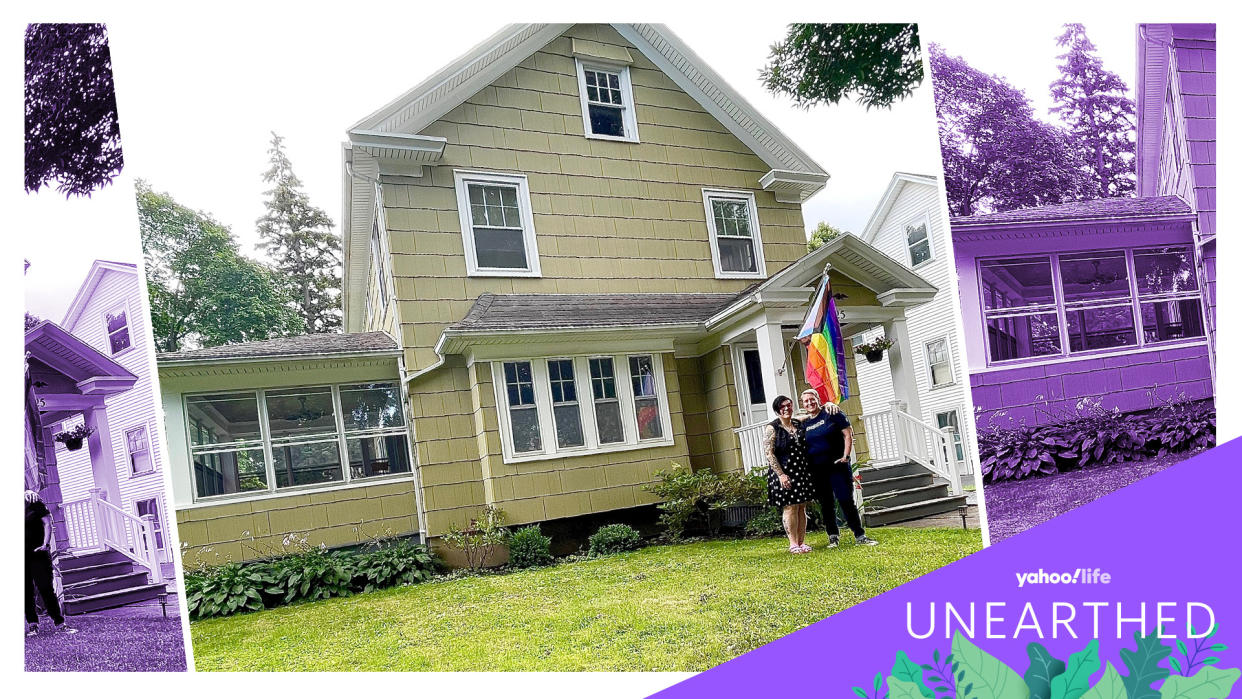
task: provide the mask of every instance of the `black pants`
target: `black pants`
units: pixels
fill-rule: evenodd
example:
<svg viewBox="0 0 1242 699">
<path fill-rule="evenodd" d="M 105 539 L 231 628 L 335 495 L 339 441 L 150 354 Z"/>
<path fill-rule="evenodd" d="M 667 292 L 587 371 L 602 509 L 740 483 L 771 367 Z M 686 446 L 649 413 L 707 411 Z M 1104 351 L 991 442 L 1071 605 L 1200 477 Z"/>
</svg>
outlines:
<svg viewBox="0 0 1242 699">
<path fill-rule="evenodd" d="M 816 498 L 820 503 L 827 531 L 830 536 L 839 536 L 839 529 L 837 524 L 835 503 L 839 502 L 849 527 L 856 537 L 864 534 L 860 516 L 853 498 L 853 474 L 849 464 L 815 462 L 811 463 L 812 480 Z"/>
<path fill-rule="evenodd" d="M 42 551 L 26 552 L 25 563 L 25 617 L 28 624 L 38 624 L 38 619 L 34 595 L 36 587 L 49 615 L 55 624 L 59 625 L 65 622 L 53 584 L 53 568 L 50 553 Z"/>
</svg>

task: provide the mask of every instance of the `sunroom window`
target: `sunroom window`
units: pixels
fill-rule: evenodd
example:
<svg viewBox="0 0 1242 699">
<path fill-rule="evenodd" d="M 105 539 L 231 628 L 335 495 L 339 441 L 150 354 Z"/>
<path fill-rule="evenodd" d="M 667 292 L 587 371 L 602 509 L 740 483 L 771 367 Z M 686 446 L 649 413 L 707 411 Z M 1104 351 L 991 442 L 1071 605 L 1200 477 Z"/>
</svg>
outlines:
<svg viewBox="0 0 1242 699">
<path fill-rule="evenodd" d="M 470 173 L 458 171 L 455 175 L 460 218 L 467 261 L 467 272 L 472 276 L 539 276 L 539 262 L 527 181 L 525 176 L 482 173 Z"/>
<path fill-rule="evenodd" d="M 186 397 L 186 408 L 197 498 L 339 484 L 371 477 L 410 473 L 411 464 L 399 386 L 394 382 L 277 389 L 203 395 Z"/>
<path fill-rule="evenodd" d="M 670 426 L 659 355 L 642 354 L 627 356 L 600 356 L 503 361 L 493 365 L 497 394 L 505 461 L 520 461 L 581 453 L 585 450 L 614 450 L 669 443 Z M 591 404 L 587 410 L 582 409 L 582 396 L 589 381 Z M 628 376 L 617 377 L 617 367 L 629 370 Z M 555 439 L 542 437 L 555 434 Z"/>
<path fill-rule="evenodd" d="M 989 260 L 980 263 L 984 314 L 987 325 L 989 360 L 993 362 L 1061 354 L 1065 355 L 1140 347 L 1155 343 L 1200 338 L 1205 334 L 1192 252 L 1189 245 L 1152 248 L 1122 249 Z"/>
<path fill-rule="evenodd" d="M 761 278 L 766 274 L 754 195 L 750 192 L 737 192 L 704 190 L 704 198 L 711 243 L 711 250 L 717 277 Z"/>
<path fill-rule="evenodd" d="M 589 63 L 578 60 L 577 68 L 585 135 L 590 138 L 598 138 L 637 142 L 637 129 L 629 67 Z"/>
</svg>

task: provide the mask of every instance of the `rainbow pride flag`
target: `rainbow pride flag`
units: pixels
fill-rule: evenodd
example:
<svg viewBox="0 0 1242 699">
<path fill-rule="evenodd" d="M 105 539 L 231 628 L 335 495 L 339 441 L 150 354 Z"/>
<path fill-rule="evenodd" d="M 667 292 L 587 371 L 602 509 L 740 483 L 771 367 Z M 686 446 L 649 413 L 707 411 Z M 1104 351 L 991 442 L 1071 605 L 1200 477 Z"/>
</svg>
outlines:
<svg viewBox="0 0 1242 699">
<path fill-rule="evenodd" d="M 818 393 L 822 403 L 839 403 L 850 397 L 844 341 L 828 278 L 824 277 L 797 338 L 807 349 L 807 361 L 805 372 L 807 381 Z"/>
</svg>

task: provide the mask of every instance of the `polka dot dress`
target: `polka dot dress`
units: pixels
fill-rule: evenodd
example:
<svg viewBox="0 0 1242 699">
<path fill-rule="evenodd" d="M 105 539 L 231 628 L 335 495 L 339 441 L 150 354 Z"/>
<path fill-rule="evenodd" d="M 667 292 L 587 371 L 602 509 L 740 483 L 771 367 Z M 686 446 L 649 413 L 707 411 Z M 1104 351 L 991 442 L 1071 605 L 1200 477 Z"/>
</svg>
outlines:
<svg viewBox="0 0 1242 699">
<path fill-rule="evenodd" d="M 801 439 L 794 438 L 789 440 L 789 454 L 782 466 L 782 470 L 790 478 L 790 489 L 782 488 L 778 477 L 770 468 L 768 474 L 769 496 L 769 506 L 782 507 L 810 502 L 814 497 L 812 481 L 807 459 L 805 442 Z M 779 425 L 773 429 L 784 430 Z"/>
</svg>

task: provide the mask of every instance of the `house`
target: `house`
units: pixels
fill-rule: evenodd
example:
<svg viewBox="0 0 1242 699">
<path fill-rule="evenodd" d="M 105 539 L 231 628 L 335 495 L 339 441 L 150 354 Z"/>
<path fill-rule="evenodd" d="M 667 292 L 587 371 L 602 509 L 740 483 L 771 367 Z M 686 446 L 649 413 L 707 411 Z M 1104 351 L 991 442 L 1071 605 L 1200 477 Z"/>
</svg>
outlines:
<svg viewBox="0 0 1242 699">
<path fill-rule="evenodd" d="M 60 324 L 44 320 L 27 330 L 26 488 L 39 492 L 52 513 L 57 566 L 65 584 L 66 609 L 73 614 L 150 599 L 165 594 L 167 585 L 173 581 L 173 537 L 166 533 L 164 458 L 156 407 L 153 352 L 142 301 L 144 290 L 136 265 L 96 260 Z M 83 425 L 91 434 L 76 442 L 55 439 L 55 435 Z"/>
<path fill-rule="evenodd" d="M 892 177 L 888 186 L 860 235 L 863 240 L 913 270 L 940 290 L 931 302 L 906 310 L 906 331 L 909 336 L 917 390 L 898 399 L 893 388 L 889 355 L 877 362 L 860 362 L 858 367 L 859 382 L 868 389 L 860 396 L 864 415 L 888 411 L 892 400 L 906 401 L 908 412 L 939 428 L 954 427 L 956 457 L 965 474 L 975 472 L 974 422 L 959 333 L 957 305 L 950 290 L 955 270 L 948 230 L 944 223 L 939 182 L 934 176 L 897 172 Z M 888 328 L 877 328 L 854 338 L 855 346 L 893 332 Z"/>
<path fill-rule="evenodd" d="M 1145 410 L 1179 397 L 1194 400 L 1213 398 L 1215 378 L 1215 25 L 1138 25 L 1137 196 L 1081 202 L 957 218 L 951 220 L 973 396 L 981 424 L 1049 423 L 1080 411 L 1084 401 L 1099 401 L 1105 409 Z"/>
<path fill-rule="evenodd" d="M 801 349 L 789 350 L 822 274 L 828 269 L 848 333 L 896 321 L 937 292 L 924 278 L 854 236 L 841 238 L 808 255 L 801 203 L 826 185 L 829 175 L 665 28 L 657 25 L 511 25 L 352 127 L 343 149 L 344 332 L 165 354 L 159 361 L 180 531 L 191 554 L 251 558 L 284 546 L 291 534 L 306 535 L 312 545 L 351 545 L 386 534 L 435 540 L 453 526 L 465 527 L 488 504 L 503 509 L 511 525 L 610 516 L 657 502 L 643 487 L 673 464 L 722 472 L 760 465 L 759 436 L 771 398 L 803 388 Z M 951 477 L 944 433 L 891 412 L 879 429 L 908 436 L 892 466 L 919 458 Z M 895 384 L 916 392 L 905 340 L 894 351 Z M 869 425 L 858 420 L 856 452 L 867 458 Z M 861 404 L 853 397 L 841 407 L 859 419 Z M 934 506 L 955 507 L 945 485 Z"/>
</svg>

